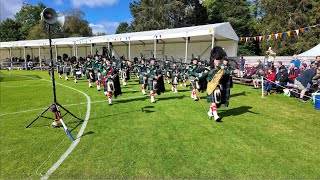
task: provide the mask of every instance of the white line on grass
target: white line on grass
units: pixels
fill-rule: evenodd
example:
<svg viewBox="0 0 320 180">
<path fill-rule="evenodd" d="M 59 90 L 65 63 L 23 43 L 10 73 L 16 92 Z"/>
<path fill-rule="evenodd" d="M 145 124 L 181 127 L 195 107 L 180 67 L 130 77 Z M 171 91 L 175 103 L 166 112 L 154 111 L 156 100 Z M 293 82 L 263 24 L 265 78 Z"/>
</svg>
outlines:
<svg viewBox="0 0 320 180">
<path fill-rule="evenodd" d="M 83 123 L 79 132 L 78 132 L 76 140 L 73 142 L 67 150 L 53 166 L 47 171 L 45 175 L 40 178 L 42 179 L 48 179 L 49 177 L 62 163 L 69 155 L 77 145 L 80 141 L 82 135 L 87 125 L 90 115 L 91 104 L 91 100 L 89 96 L 85 93 L 79 90 L 59 83 L 55 83 L 57 84 L 65 87 L 79 92 L 83 94 L 87 99 L 87 110 L 85 119 Z M 50 82 L 52 81 L 46 80 L 44 81 L 48 81 Z"/>
<path fill-rule="evenodd" d="M 47 108 L 36 108 L 34 109 L 27 110 L 23 111 L 20 111 L 8 113 L 0 114 L 0 117 L 3 116 L 16 114 L 29 112 L 31 111 L 44 110 Z M 147 96 L 134 96 L 136 97 L 131 97 L 123 99 L 116 99 L 112 101 L 118 101 L 127 100 L 136 99 L 147 98 Z M 87 102 L 83 102 L 79 103 L 73 104 L 68 104 L 64 105 L 65 107 L 72 106 L 87 104 Z M 91 101 L 91 104 L 103 102 L 107 102 L 109 100 L 99 100 L 95 101 Z"/>
</svg>

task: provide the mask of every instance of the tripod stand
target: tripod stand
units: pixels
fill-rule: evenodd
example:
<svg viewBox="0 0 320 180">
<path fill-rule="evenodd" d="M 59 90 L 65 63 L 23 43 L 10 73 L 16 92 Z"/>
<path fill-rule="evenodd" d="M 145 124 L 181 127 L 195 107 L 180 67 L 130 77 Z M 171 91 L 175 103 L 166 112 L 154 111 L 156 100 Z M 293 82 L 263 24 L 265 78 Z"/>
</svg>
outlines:
<svg viewBox="0 0 320 180">
<path fill-rule="evenodd" d="M 49 119 L 55 120 L 55 119 L 48 117 L 42 115 L 47 112 L 50 108 L 51 112 L 55 113 L 56 119 L 56 120 L 60 121 L 66 133 L 73 142 L 74 140 L 74 139 L 71 134 L 64 122 L 62 118 L 67 114 L 69 114 L 73 116 L 75 118 L 82 121 L 82 120 L 73 114 L 57 102 L 56 95 L 55 81 L 54 74 L 53 57 L 52 53 L 51 36 L 51 24 L 47 23 L 48 27 L 48 31 L 50 50 L 50 55 L 51 63 L 50 61 L 51 67 L 51 73 L 53 92 L 54 102 L 45 110 L 38 116 L 26 126 L 26 128 L 30 127 L 35 121 L 41 117 Z M 59 107 L 66 111 L 66 114 L 62 115 L 61 114 L 59 110 Z"/>
</svg>

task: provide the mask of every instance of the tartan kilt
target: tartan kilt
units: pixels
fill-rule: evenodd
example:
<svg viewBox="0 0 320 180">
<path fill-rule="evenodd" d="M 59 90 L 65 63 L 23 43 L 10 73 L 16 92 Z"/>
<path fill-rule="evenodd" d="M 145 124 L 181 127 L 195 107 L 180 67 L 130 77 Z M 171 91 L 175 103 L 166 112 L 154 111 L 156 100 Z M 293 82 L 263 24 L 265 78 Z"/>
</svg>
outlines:
<svg viewBox="0 0 320 180">
<path fill-rule="evenodd" d="M 212 92 L 209 96 L 207 93 L 207 102 L 214 103 L 215 103 L 215 101 L 214 92 Z"/>
<path fill-rule="evenodd" d="M 110 80 L 105 81 L 104 86 L 104 92 L 106 92 L 113 91 L 111 92 L 115 91 L 114 83 L 113 80 L 109 79 Z M 108 84 L 109 83 L 111 84 Z"/>
<path fill-rule="evenodd" d="M 102 80 L 102 76 L 101 72 L 96 72 L 94 73 L 95 75 L 95 79 L 98 80 Z"/>
<path fill-rule="evenodd" d="M 148 90 L 152 91 L 150 90 L 156 90 L 157 88 L 158 87 L 154 87 L 154 83 L 152 82 L 155 80 L 151 79 L 148 79 Z"/>
<path fill-rule="evenodd" d="M 147 77 L 142 75 L 139 75 L 139 84 L 147 84 Z M 144 78 L 145 78 L 145 79 L 144 80 Z"/>
<path fill-rule="evenodd" d="M 92 79 L 90 80 L 95 81 L 95 74 L 93 72 L 87 71 L 86 74 L 86 78 L 88 79 Z M 92 73 L 92 78 L 90 77 L 90 73 Z"/>
<path fill-rule="evenodd" d="M 195 89 L 193 87 L 197 88 L 196 87 L 196 81 L 190 81 L 190 90 L 191 90 Z M 191 83 L 192 83 L 192 84 L 191 85 Z"/>
<path fill-rule="evenodd" d="M 173 85 L 177 85 L 179 82 L 179 78 L 178 76 L 176 82 L 174 81 L 176 76 L 173 76 L 172 79 L 172 83 Z"/>
</svg>

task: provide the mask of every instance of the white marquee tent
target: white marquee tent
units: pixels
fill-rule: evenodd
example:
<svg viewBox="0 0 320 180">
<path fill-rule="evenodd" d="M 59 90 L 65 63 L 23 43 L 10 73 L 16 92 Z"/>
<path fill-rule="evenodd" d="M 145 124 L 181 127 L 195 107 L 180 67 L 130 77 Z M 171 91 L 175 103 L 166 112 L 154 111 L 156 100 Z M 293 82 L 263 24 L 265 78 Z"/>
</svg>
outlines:
<svg viewBox="0 0 320 180">
<path fill-rule="evenodd" d="M 320 44 L 318 44 L 318 45 L 312 48 L 311 49 L 300 54 L 297 56 L 304 57 L 312 57 L 319 56 L 320 54 Z"/>
<path fill-rule="evenodd" d="M 199 56 L 203 59 L 208 59 L 209 57 L 210 51 L 213 46 L 220 46 L 224 48 L 229 57 L 237 57 L 238 37 L 229 22 L 224 23 L 213 24 L 181 28 L 138 32 L 119 34 L 90 37 L 79 37 L 52 39 L 52 46 L 55 60 L 58 55 L 67 54 L 70 56 L 83 57 L 92 54 L 102 54 L 102 49 L 109 49 L 115 57 L 125 56 L 126 58 L 131 60 L 135 57 L 139 57 L 142 55 L 147 58 L 149 58 L 153 56 L 158 59 L 164 59 L 165 57 L 177 59 L 180 59 L 186 62 L 192 58 L 192 56 Z M 30 55 L 32 60 L 35 57 L 40 57 L 40 59 L 49 59 L 49 43 L 48 39 L 43 39 L 41 40 L 34 40 L 7 42 L 0 42 L 0 60 L 8 59 L 12 59 L 12 57 L 21 57 L 26 59 L 26 54 Z"/>
</svg>

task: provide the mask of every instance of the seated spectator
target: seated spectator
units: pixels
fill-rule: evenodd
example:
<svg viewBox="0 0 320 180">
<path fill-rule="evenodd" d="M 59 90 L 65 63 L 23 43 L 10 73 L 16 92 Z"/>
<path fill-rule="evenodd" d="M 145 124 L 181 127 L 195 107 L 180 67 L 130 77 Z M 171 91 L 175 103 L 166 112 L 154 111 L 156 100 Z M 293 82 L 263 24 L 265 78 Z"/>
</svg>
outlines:
<svg viewBox="0 0 320 180">
<path fill-rule="evenodd" d="M 251 66 L 252 67 L 248 67 L 245 69 L 245 73 L 243 77 L 249 79 L 253 78 L 252 77 L 252 74 L 253 76 L 256 72 L 256 68 L 255 68 Z"/>
<path fill-rule="evenodd" d="M 289 84 L 293 84 L 296 77 L 298 77 L 300 73 L 300 70 L 299 69 L 295 69 L 295 65 L 292 63 L 290 63 L 288 70 L 288 82 Z"/>
<path fill-rule="evenodd" d="M 275 70 L 274 68 L 270 68 L 268 71 L 267 78 L 267 80 L 264 80 L 264 90 L 266 90 L 266 93 L 263 95 L 270 95 L 270 92 L 274 82 L 275 78 L 276 75 Z"/>
<path fill-rule="evenodd" d="M 300 91 L 301 89 L 300 97 L 299 101 L 302 102 L 307 102 L 304 99 L 305 93 L 307 92 L 308 88 L 310 82 L 312 82 L 313 77 L 319 74 L 320 74 L 320 69 L 314 61 L 311 65 L 311 68 L 305 71 L 295 79 L 295 83 L 297 86 Z"/>
<path fill-rule="evenodd" d="M 303 58 L 302 59 L 301 66 L 308 67 L 310 66 L 310 61 L 305 57 Z M 300 66 L 300 68 L 301 68 L 301 67 Z"/>
<path fill-rule="evenodd" d="M 281 66 L 279 69 L 279 73 L 276 74 L 275 82 L 276 86 L 276 92 L 275 90 L 274 94 L 281 93 L 283 89 L 283 86 L 286 85 L 287 85 L 288 79 L 288 74 L 286 70 L 285 66 Z"/>
<path fill-rule="evenodd" d="M 282 61 L 278 61 L 276 62 L 275 63 L 276 73 L 279 73 L 279 70 L 282 65 Z"/>
<path fill-rule="evenodd" d="M 259 82 L 261 81 L 261 77 L 265 76 L 264 75 L 264 73 L 263 69 L 257 69 L 255 74 L 252 76 L 253 80 L 254 89 L 259 89 Z"/>
</svg>

